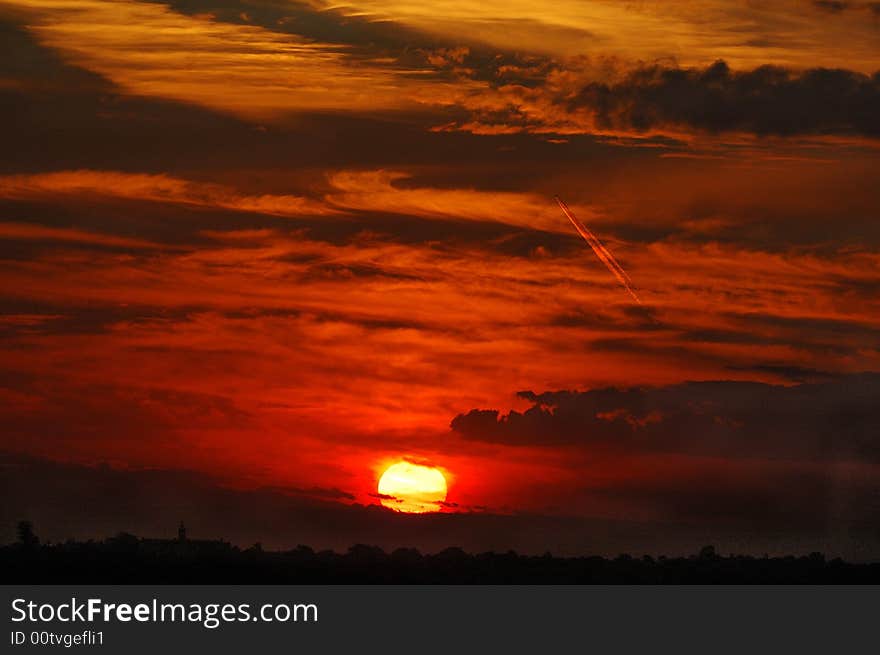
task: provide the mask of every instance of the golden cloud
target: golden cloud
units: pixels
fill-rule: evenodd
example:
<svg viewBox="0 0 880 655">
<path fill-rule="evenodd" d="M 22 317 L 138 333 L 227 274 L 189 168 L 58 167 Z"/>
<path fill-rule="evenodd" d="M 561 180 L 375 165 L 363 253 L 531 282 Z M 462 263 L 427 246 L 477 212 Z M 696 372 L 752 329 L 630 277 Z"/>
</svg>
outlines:
<svg viewBox="0 0 880 655">
<path fill-rule="evenodd" d="M 349 58 L 347 48 L 253 26 L 218 22 L 206 15 L 184 16 L 163 5 L 122 0 L 0 0 L 25 16 L 29 28 L 44 45 L 58 50 L 70 62 L 101 74 L 131 94 L 162 97 L 192 103 L 248 117 L 266 119 L 283 112 L 313 110 L 377 111 L 410 106 L 431 95 L 423 86 L 437 87 L 442 82 L 423 82 L 412 71 L 392 68 L 387 61 Z"/>
</svg>

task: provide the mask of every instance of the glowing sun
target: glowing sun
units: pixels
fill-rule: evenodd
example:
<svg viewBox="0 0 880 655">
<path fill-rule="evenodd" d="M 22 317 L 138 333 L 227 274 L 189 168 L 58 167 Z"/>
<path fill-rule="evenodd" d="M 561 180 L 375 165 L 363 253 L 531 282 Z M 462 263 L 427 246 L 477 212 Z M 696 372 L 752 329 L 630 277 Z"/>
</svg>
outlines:
<svg viewBox="0 0 880 655">
<path fill-rule="evenodd" d="M 401 461 L 388 467 L 379 479 L 378 488 L 382 504 L 386 507 L 403 512 L 418 513 L 438 511 L 447 495 L 447 485 L 445 477 L 439 469 Z"/>
</svg>

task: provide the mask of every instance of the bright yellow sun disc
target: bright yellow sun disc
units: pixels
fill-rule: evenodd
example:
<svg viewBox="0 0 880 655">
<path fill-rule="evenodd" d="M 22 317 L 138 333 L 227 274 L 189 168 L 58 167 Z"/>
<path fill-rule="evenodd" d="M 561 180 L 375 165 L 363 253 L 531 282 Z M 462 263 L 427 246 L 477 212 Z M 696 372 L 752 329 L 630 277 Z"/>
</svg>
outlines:
<svg viewBox="0 0 880 655">
<path fill-rule="evenodd" d="M 392 465 L 383 473 L 379 481 L 378 488 L 382 504 L 386 507 L 399 511 L 417 513 L 438 511 L 447 495 L 447 486 L 445 478 L 439 469 L 403 461 Z"/>
</svg>

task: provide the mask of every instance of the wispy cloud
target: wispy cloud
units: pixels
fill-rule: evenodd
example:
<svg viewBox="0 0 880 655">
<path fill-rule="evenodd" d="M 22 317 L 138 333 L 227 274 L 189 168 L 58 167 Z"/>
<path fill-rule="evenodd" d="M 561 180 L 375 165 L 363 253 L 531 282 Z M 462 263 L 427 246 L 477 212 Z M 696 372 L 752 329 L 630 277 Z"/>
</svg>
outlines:
<svg viewBox="0 0 880 655">
<path fill-rule="evenodd" d="M 127 0 L 24 0 L 8 3 L 25 16 L 29 28 L 44 45 L 58 50 L 69 61 L 105 76 L 131 94 L 175 99 L 259 119 L 287 112 L 339 110 L 372 112 L 415 106 L 419 97 L 428 97 L 441 83 L 422 83 L 416 71 L 393 66 L 392 62 L 348 57 L 345 45 L 316 42 L 310 38 L 249 25 L 217 22 L 208 15 L 187 16 L 173 11 L 165 5 Z M 426 84 L 435 89 L 429 93 Z"/>
</svg>

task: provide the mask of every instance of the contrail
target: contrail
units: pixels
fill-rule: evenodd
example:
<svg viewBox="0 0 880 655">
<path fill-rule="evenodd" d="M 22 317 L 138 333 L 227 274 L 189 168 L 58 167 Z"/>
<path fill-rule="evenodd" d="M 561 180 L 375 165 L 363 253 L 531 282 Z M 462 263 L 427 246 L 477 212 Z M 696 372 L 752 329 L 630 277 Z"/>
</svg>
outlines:
<svg viewBox="0 0 880 655">
<path fill-rule="evenodd" d="M 638 304 L 643 304 L 633 289 L 633 284 L 628 275 L 611 253 L 591 231 L 578 219 L 573 214 L 566 205 L 558 196 L 553 196 L 564 213 L 569 219 L 579 233 L 587 242 L 591 247 L 596 255 L 608 269 L 624 287 L 629 294 Z"/>
</svg>

